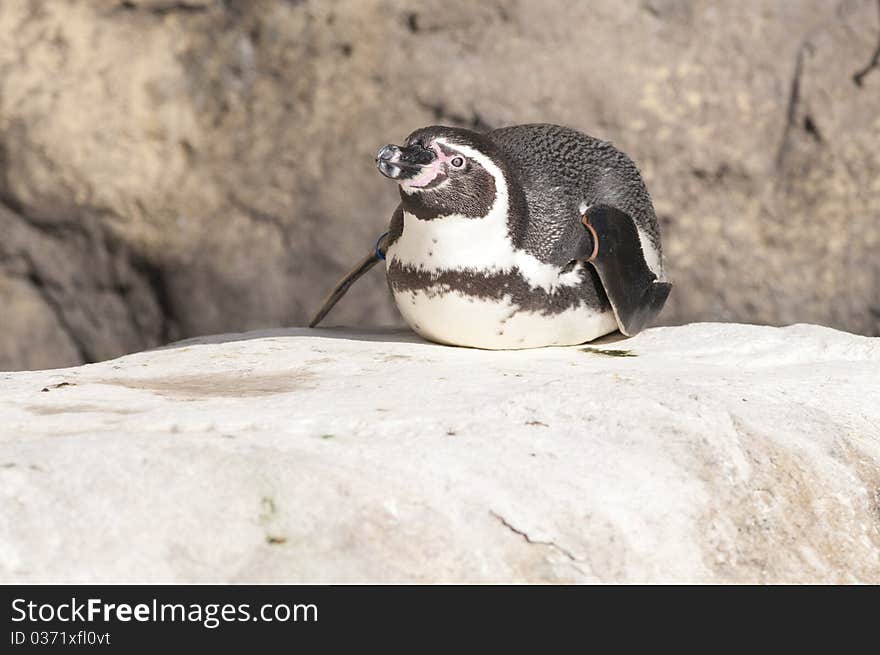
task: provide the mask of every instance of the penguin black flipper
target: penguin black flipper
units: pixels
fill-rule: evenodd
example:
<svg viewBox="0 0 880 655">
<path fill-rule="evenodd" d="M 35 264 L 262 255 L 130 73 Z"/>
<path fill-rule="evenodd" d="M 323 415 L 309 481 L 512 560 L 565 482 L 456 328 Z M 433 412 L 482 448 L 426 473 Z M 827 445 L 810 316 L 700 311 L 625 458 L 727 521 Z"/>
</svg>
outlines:
<svg viewBox="0 0 880 655">
<path fill-rule="evenodd" d="M 342 278 L 324 300 L 320 308 L 315 314 L 309 324 L 309 328 L 314 328 L 322 321 L 335 305 L 346 293 L 355 282 L 366 273 L 377 263 L 384 258 L 387 245 L 387 235 L 383 235 L 377 243 L 373 252 L 366 256 L 348 273 Z"/>
<path fill-rule="evenodd" d="M 371 253 L 363 259 L 348 273 L 342 278 L 327 296 L 319 309 L 315 314 L 309 324 L 309 328 L 314 328 L 322 321 L 335 305 L 345 294 L 354 283 L 374 266 L 381 258 L 375 253 Z"/>
<path fill-rule="evenodd" d="M 577 246 L 579 258 L 589 261 L 597 272 L 613 310 L 619 329 L 624 335 L 633 336 L 642 330 L 659 314 L 673 286 L 659 279 L 648 265 L 635 222 L 628 214 L 608 205 L 597 205 L 588 209 L 582 218 L 585 228 L 584 237 Z"/>
</svg>

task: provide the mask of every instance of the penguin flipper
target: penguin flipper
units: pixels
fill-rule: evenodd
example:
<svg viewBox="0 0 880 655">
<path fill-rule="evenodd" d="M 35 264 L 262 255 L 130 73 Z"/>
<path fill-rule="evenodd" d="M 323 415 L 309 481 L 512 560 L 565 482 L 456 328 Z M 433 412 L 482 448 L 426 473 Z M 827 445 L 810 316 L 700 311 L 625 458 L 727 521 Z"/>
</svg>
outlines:
<svg viewBox="0 0 880 655">
<path fill-rule="evenodd" d="M 377 263 L 384 258 L 387 245 L 387 233 L 379 238 L 373 252 L 366 256 L 350 271 L 342 278 L 324 300 L 320 308 L 314 315 L 309 324 L 310 329 L 316 327 L 325 317 L 356 281 L 366 273 Z"/>
<path fill-rule="evenodd" d="M 582 219 L 592 251 L 588 259 L 597 272 L 611 305 L 620 330 L 625 336 L 633 336 L 646 327 L 659 314 L 673 286 L 659 279 L 648 265 L 635 222 L 628 214 L 608 205 L 598 205 L 588 209 Z"/>
</svg>

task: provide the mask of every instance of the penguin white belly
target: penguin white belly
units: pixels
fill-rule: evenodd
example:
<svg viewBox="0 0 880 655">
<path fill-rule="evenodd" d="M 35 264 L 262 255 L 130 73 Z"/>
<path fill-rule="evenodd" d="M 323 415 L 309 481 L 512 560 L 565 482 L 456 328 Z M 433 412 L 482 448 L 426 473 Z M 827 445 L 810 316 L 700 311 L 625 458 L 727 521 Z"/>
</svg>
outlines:
<svg viewBox="0 0 880 655">
<path fill-rule="evenodd" d="M 485 299 L 450 290 L 437 293 L 433 291 L 400 291 L 393 294 L 401 314 L 415 332 L 427 339 L 442 343 L 488 349 L 515 349 L 582 344 L 618 329 L 612 311 L 599 312 L 582 305 L 551 314 L 523 310 L 512 304 L 508 298 L 497 299 Z"/>
<path fill-rule="evenodd" d="M 514 248 L 507 234 L 506 212 L 494 207 L 486 218 L 475 220 L 454 215 L 425 222 L 405 213 L 402 235 L 386 251 L 386 267 L 395 302 L 408 325 L 421 336 L 436 342 L 487 349 L 515 349 L 584 343 L 616 330 L 617 324 L 611 308 L 595 308 L 581 302 L 572 302 L 566 307 L 551 307 L 542 305 L 548 294 L 566 292 L 577 298 L 583 279 L 579 267 L 563 274 L 555 267 L 539 262 L 534 256 Z M 519 297 L 512 299 L 511 290 Z"/>
</svg>

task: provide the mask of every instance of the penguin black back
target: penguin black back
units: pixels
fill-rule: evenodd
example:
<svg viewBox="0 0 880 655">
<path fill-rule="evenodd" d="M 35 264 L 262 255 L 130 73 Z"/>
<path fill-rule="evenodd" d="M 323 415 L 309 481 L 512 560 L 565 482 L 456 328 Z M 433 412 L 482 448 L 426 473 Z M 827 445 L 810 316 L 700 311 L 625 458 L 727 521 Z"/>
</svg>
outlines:
<svg viewBox="0 0 880 655">
<path fill-rule="evenodd" d="M 580 232 L 577 220 L 589 206 L 608 205 L 628 214 L 649 239 L 660 257 L 661 249 L 657 221 L 649 194 L 636 166 L 630 158 L 607 141 L 597 139 L 570 128 L 551 124 L 528 124 L 501 128 L 490 132 L 486 135 L 499 149 L 507 161 L 510 174 L 516 177 L 524 193 L 524 207 L 519 209 L 512 235 L 517 245 L 531 252 L 542 261 L 554 261 L 576 233 Z"/>
</svg>

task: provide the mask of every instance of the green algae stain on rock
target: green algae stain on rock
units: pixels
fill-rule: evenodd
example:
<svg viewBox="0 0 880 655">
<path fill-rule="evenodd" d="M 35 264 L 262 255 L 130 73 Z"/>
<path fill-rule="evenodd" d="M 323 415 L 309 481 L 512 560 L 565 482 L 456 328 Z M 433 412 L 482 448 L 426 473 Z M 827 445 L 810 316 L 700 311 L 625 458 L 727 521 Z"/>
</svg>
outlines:
<svg viewBox="0 0 880 655">
<path fill-rule="evenodd" d="M 277 531 L 272 529 L 271 524 L 276 522 L 278 511 L 274 499 L 268 495 L 261 498 L 259 520 L 260 524 L 264 526 L 266 530 L 264 537 L 266 544 L 271 545 L 284 545 L 287 541 L 287 537 L 283 536 Z"/>
<path fill-rule="evenodd" d="M 583 352 L 599 355 L 613 357 L 637 357 L 638 355 L 630 350 L 618 349 L 603 349 L 586 347 L 579 349 Z"/>
</svg>

